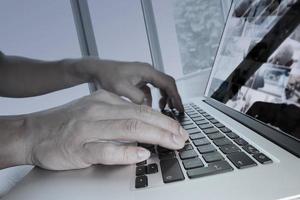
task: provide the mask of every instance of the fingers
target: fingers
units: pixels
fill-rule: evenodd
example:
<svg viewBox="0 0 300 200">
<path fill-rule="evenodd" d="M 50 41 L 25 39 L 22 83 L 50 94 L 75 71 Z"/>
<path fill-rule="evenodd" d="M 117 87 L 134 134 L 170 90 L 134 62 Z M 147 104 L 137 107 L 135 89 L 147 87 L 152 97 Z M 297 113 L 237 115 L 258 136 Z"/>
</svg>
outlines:
<svg viewBox="0 0 300 200">
<path fill-rule="evenodd" d="M 161 90 L 160 92 L 162 96 L 159 102 L 160 109 L 163 110 L 164 110 L 164 109 L 168 103 L 170 109 L 173 109 L 174 108 L 173 103 L 171 98 L 169 98 L 165 92 L 166 91 Z"/>
<path fill-rule="evenodd" d="M 134 103 L 138 104 L 142 104 L 144 101 L 144 100 L 146 97 L 143 91 L 138 88 L 135 86 L 128 84 L 123 84 L 116 87 L 116 93 L 120 95 L 128 98 Z"/>
<path fill-rule="evenodd" d="M 141 89 L 144 93 L 146 98 L 146 102 L 149 107 L 152 107 L 152 98 L 151 89 L 146 85 L 145 85 L 141 87 Z"/>
<path fill-rule="evenodd" d="M 163 129 L 171 132 L 175 134 L 183 134 L 186 139 L 188 138 L 188 134 L 183 129 L 177 121 L 171 118 L 165 116 L 159 112 L 156 111 L 147 106 L 143 105 L 139 105 L 131 104 L 130 106 L 126 105 L 122 105 L 111 107 L 96 106 L 88 110 L 90 110 L 86 115 L 88 116 L 82 116 L 86 120 L 92 121 L 109 120 L 133 119 L 138 120 L 143 122 Z M 102 114 L 105 113 L 105 115 Z"/>
<path fill-rule="evenodd" d="M 166 106 L 168 102 L 168 97 L 165 91 L 164 90 L 160 90 L 161 98 L 159 102 L 160 109 L 163 110 L 164 110 L 164 109 Z"/>
<path fill-rule="evenodd" d="M 159 101 L 159 106 L 162 112 L 162 109 L 163 111 L 166 106 L 167 102 L 167 98 L 165 97 L 161 97 L 161 99 Z"/>
<path fill-rule="evenodd" d="M 144 81 L 150 83 L 156 87 L 164 91 L 174 106 L 179 112 L 183 112 L 184 110 L 182 103 L 181 98 L 177 89 L 177 87 L 174 79 L 171 77 L 158 71 L 151 67 L 147 67 L 143 72 Z"/>
<path fill-rule="evenodd" d="M 92 164 L 118 165 L 134 164 L 145 160 L 149 158 L 150 156 L 150 152 L 144 148 L 132 146 L 120 145 L 115 144 L 108 142 L 99 142 L 101 143 L 96 142 L 93 142 L 85 144 L 84 148 L 85 154 L 85 159 L 87 163 Z"/>
<path fill-rule="evenodd" d="M 167 130 L 146 123 L 135 119 L 125 119 L 121 120 L 112 120 L 93 122 L 85 122 L 85 124 L 88 128 L 82 132 L 86 133 L 82 136 L 86 138 L 85 141 L 92 141 L 96 142 L 100 140 L 101 141 L 109 141 L 113 140 L 122 141 L 130 141 L 134 142 L 154 144 L 162 146 L 169 149 L 181 149 L 184 145 L 185 141 L 187 140 L 187 136 L 185 132 L 181 132 L 180 134 L 175 134 Z"/>
</svg>

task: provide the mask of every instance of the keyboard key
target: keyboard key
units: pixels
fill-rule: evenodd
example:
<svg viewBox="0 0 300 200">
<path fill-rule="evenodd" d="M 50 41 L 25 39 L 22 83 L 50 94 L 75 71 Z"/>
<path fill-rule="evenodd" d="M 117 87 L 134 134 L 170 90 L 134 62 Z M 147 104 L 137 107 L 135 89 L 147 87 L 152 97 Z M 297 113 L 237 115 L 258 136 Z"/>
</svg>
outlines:
<svg viewBox="0 0 300 200">
<path fill-rule="evenodd" d="M 147 160 L 144 160 L 144 161 L 137 163 L 136 162 L 136 166 L 140 166 L 145 165 L 147 164 Z"/>
<path fill-rule="evenodd" d="M 196 146 L 200 146 L 208 144 L 210 144 L 210 141 L 206 138 L 201 139 L 193 140 L 194 145 Z"/>
<path fill-rule="evenodd" d="M 239 146 L 244 146 L 248 144 L 248 142 L 242 138 L 238 138 L 234 140 Z"/>
<path fill-rule="evenodd" d="M 205 117 L 211 116 L 209 114 L 205 112 L 206 113 L 201 114 Z"/>
<path fill-rule="evenodd" d="M 259 153 L 252 156 L 256 159 L 256 160 L 262 164 L 272 163 L 272 160 L 268 157 L 262 153 Z"/>
<path fill-rule="evenodd" d="M 188 114 L 191 114 L 197 111 L 192 107 L 189 108 L 184 111 Z"/>
<path fill-rule="evenodd" d="M 185 110 L 185 112 L 194 112 L 195 110 L 190 104 Z"/>
<path fill-rule="evenodd" d="M 190 107 L 189 108 L 185 108 L 185 113 L 190 113 L 194 112 L 194 109 Z"/>
<path fill-rule="evenodd" d="M 248 156 L 243 152 L 237 152 L 227 155 L 228 159 L 239 169 L 247 168 L 248 167 L 256 166 L 257 164 Z"/>
<path fill-rule="evenodd" d="M 198 125 L 200 129 L 206 129 L 213 128 L 213 125 L 209 124 L 201 124 L 203 125 Z"/>
<path fill-rule="evenodd" d="M 173 113 L 169 110 L 163 110 L 162 113 L 163 114 L 166 116 L 170 117 L 170 118 L 174 119 L 174 117 Z"/>
<path fill-rule="evenodd" d="M 198 112 L 202 114 L 207 113 L 205 111 L 199 108 L 195 108 Z"/>
<path fill-rule="evenodd" d="M 199 117 L 192 117 L 193 121 L 200 121 L 205 120 L 205 118 L 201 116 L 197 116 Z"/>
<path fill-rule="evenodd" d="M 220 138 L 222 139 L 217 139 L 213 140 L 214 144 L 220 147 L 220 146 L 229 145 L 227 144 L 232 144 L 232 143 L 229 139 L 225 138 Z"/>
<path fill-rule="evenodd" d="M 212 140 L 223 138 L 225 137 L 222 133 L 218 132 L 217 133 L 213 133 L 208 135 L 208 137 Z"/>
<path fill-rule="evenodd" d="M 188 109 L 190 110 L 185 110 L 185 113 L 189 115 L 197 113 L 199 112 L 197 112 L 193 109 Z"/>
<path fill-rule="evenodd" d="M 139 176 L 147 174 L 146 173 L 146 166 L 139 166 L 137 167 L 136 168 L 136 176 Z"/>
<path fill-rule="evenodd" d="M 194 124 L 193 123 L 192 121 L 186 121 L 181 123 L 182 126 Z"/>
<path fill-rule="evenodd" d="M 169 159 L 176 157 L 176 155 L 174 151 L 170 151 L 170 152 L 159 153 L 159 158 L 160 160 Z"/>
<path fill-rule="evenodd" d="M 202 154 L 211 152 L 216 151 L 215 147 L 213 145 L 209 144 L 207 145 L 200 146 L 197 148 L 199 152 L 200 153 Z"/>
<path fill-rule="evenodd" d="M 215 119 L 210 119 L 212 120 L 208 120 L 212 123 L 215 124 L 219 123 L 219 121 Z"/>
<path fill-rule="evenodd" d="M 146 170 L 147 174 L 153 174 L 158 172 L 158 167 L 156 163 L 153 163 L 148 165 Z"/>
<path fill-rule="evenodd" d="M 194 158 L 186 160 L 183 161 L 183 165 L 186 170 L 189 169 L 201 167 L 205 166 L 204 165 L 200 158 L 196 157 L 198 158 Z"/>
<path fill-rule="evenodd" d="M 231 145 L 228 145 L 220 147 L 220 149 L 224 154 L 228 154 L 236 152 L 239 152 L 240 150 L 240 148 L 233 144 L 229 144 Z"/>
<path fill-rule="evenodd" d="M 168 183 L 177 181 L 184 180 L 185 179 L 183 173 L 182 173 L 180 165 L 177 159 L 175 158 L 171 159 L 165 160 L 160 161 L 161 170 L 162 174 L 163 181 L 164 183 Z"/>
<path fill-rule="evenodd" d="M 192 119 L 197 117 L 201 117 L 201 114 L 197 112 L 190 114 L 188 114 Z"/>
<path fill-rule="evenodd" d="M 212 127 L 214 128 L 211 128 L 203 130 L 204 133 L 207 134 L 215 133 L 219 132 L 216 128 Z"/>
<path fill-rule="evenodd" d="M 138 176 L 137 178 L 136 176 L 135 183 L 135 188 L 143 188 L 148 186 L 148 180 L 147 176 Z"/>
<path fill-rule="evenodd" d="M 206 120 L 203 120 L 199 121 L 195 121 L 195 122 L 198 126 L 201 125 L 210 123 Z"/>
<path fill-rule="evenodd" d="M 206 176 L 211 175 L 228 172 L 233 170 L 233 169 L 229 164 L 228 162 L 224 161 L 220 161 L 218 162 L 212 163 L 210 164 L 206 167 L 198 168 L 187 170 L 187 174 L 189 178 L 193 178 Z"/>
<path fill-rule="evenodd" d="M 186 144 L 182 149 L 178 150 L 179 152 L 183 151 L 192 150 L 193 148 L 194 147 L 190 144 Z"/>
<path fill-rule="evenodd" d="M 221 131 L 225 133 L 231 132 L 231 130 L 229 128 L 225 127 L 219 129 L 221 130 Z"/>
<path fill-rule="evenodd" d="M 217 124 L 213 124 L 218 128 L 221 128 L 226 127 L 224 125 L 220 123 L 215 123 Z"/>
<path fill-rule="evenodd" d="M 225 133 L 230 139 L 234 139 L 239 138 L 239 136 L 233 132 L 227 132 L 229 133 Z"/>
<path fill-rule="evenodd" d="M 180 116 L 179 118 L 178 116 L 178 121 L 181 123 L 190 121 L 190 118 L 186 116 Z"/>
<path fill-rule="evenodd" d="M 198 127 L 194 124 L 189 124 L 191 125 L 187 125 L 181 126 L 186 130 L 197 128 Z"/>
<path fill-rule="evenodd" d="M 190 135 L 190 139 L 192 140 L 205 138 L 205 135 L 202 133 L 198 133 Z"/>
<path fill-rule="evenodd" d="M 188 134 L 191 134 L 189 135 L 193 134 L 201 132 L 202 131 L 198 128 L 196 128 L 192 129 L 186 130 Z"/>
<path fill-rule="evenodd" d="M 256 149 L 256 148 L 249 144 L 247 145 L 246 145 L 242 147 L 247 153 L 252 154 L 256 154 L 260 152 Z"/>
<path fill-rule="evenodd" d="M 197 153 L 193 150 L 189 150 L 187 151 L 183 151 L 179 153 L 180 158 L 183 160 L 192 158 L 197 157 L 198 157 Z"/>
<path fill-rule="evenodd" d="M 152 144 L 142 143 L 138 143 L 138 146 L 142 147 L 147 149 L 154 148 L 154 145 Z"/>
<path fill-rule="evenodd" d="M 207 163 L 209 163 L 219 161 L 224 159 L 222 155 L 218 152 L 216 151 L 217 152 L 207 153 L 202 155 L 202 156 Z"/>
<path fill-rule="evenodd" d="M 164 147 L 158 146 L 157 145 L 157 150 L 158 154 L 162 153 L 166 153 L 174 151 L 175 150 L 171 150 Z"/>
<path fill-rule="evenodd" d="M 194 110 L 191 106 L 187 105 L 184 105 L 185 112 L 188 112 Z"/>
<path fill-rule="evenodd" d="M 215 118 L 211 116 L 207 116 L 206 119 L 211 120 L 213 120 Z"/>
</svg>

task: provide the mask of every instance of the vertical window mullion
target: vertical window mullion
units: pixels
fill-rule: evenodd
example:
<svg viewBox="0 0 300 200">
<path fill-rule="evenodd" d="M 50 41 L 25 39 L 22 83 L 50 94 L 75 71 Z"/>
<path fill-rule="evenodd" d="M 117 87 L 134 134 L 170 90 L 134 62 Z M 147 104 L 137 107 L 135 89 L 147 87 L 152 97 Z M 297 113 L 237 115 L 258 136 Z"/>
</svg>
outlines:
<svg viewBox="0 0 300 200">
<path fill-rule="evenodd" d="M 152 2 L 151 0 L 141 0 L 142 9 L 143 13 L 147 36 L 150 52 L 153 66 L 158 70 L 162 72 L 164 72 L 164 66 L 161 51 L 158 35 L 157 29 L 155 21 L 154 13 L 153 9 Z"/>
<path fill-rule="evenodd" d="M 73 16 L 76 27 L 78 39 L 80 45 L 82 56 L 95 56 L 99 57 L 98 52 L 97 46 L 93 29 L 90 13 L 87 0 L 70 0 L 70 1 L 72 8 Z M 96 85 L 93 83 L 89 83 L 89 86 L 90 92 L 95 92 L 93 91 L 97 90 Z"/>
</svg>

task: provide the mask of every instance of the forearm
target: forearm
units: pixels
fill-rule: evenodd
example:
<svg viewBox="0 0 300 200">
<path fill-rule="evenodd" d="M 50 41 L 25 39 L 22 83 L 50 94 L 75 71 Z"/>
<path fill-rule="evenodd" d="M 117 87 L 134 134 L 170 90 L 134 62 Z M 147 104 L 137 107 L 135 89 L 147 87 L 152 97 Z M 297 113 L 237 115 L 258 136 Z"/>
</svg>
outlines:
<svg viewBox="0 0 300 200">
<path fill-rule="evenodd" d="M 14 56 L 8 56 L 2 55 L 0 62 L 0 96 L 13 97 L 24 97 L 35 96 L 44 94 L 62 89 L 71 87 L 80 84 L 85 83 L 90 81 L 90 77 L 86 74 L 82 73 L 79 73 L 77 69 L 80 68 L 81 63 L 82 59 L 67 59 L 56 61 L 44 61 Z"/>
<path fill-rule="evenodd" d="M 29 144 L 30 137 L 26 136 L 26 121 L 24 116 L 19 116 L 1 117 L 0 115 L 0 169 L 6 168 L 19 165 L 32 164 L 30 154 L 31 148 Z"/>
</svg>

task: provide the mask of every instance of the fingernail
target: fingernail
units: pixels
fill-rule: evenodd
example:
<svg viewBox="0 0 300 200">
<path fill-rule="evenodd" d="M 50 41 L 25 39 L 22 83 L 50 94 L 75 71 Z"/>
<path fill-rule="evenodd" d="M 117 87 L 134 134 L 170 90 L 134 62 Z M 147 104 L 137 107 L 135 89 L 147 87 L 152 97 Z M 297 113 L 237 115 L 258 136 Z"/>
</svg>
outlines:
<svg viewBox="0 0 300 200">
<path fill-rule="evenodd" d="M 186 140 L 189 136 L 188 134 L 181 126 L 180 128 L 180 133 Z"/>
<path fill-rule="evenodd" d="M 173 135 L 173 140 L 176 145 L 182 145 L 182 137 L 178 135 L 174 134 Z"/>
<path fill-rule="evenodd" d="M 137 153 L 139 159 L 148 159 L 150 156 L 150 152 L 147 150 L 140 148 Z"/>
</svg>

